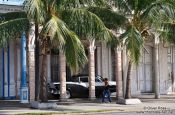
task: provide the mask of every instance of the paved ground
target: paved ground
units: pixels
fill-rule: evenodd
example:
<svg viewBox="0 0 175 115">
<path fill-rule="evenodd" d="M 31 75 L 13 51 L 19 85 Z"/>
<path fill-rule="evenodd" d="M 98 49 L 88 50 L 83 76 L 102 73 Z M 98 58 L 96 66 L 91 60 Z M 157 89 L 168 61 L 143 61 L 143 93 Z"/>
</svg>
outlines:
<svg viewBox="0 0 175 115">
<path fill-rule="evenodd" d="M 30 108 L 30 105 L 28 104 L 20 104 L 19 101 L 16 100 L 12 101 L 0 101 L 0 114 L 10 114 L 29 113 L 36 113 L 40 112 L 44 113 L 48 112 L 54 112 L 62 114 L 64 113 L 71 114 L 81 114 L 79 113 L 87 114 L 91 114 L 104 115 L 102 114 L 109 115 L 116 115 L 114 114 L 118 113 L 118 115 L 126 115 L 129 113 L 127 112 L 140 115 L 141 114 L 149 114 L 153 115 L 156 113 L 162 113 L 171 114 L 175 114 L 175 95 L 161 96 L 161 98 L 159 99 L 154 99 L 154 96 L 152 95 L 144 95 L 140 96 L 136 96 L 132 98 L 136 98 L 139 97 L 142 102 L 141 104 L 137 105 L 124 105 L 114 103 L 116 102 L 114 98 L 112 102 L 113 103 L 101 103 L 101 100 L 99 99 L 93 100 L 95 101 L 90 101 L 87 99 L 71 99 L 66 102 L 59 102 L 56 100 L 52 100 L 50 101 L 56 102 L 58 106 L 54 109 L 40 110 Z"/>
</svg>

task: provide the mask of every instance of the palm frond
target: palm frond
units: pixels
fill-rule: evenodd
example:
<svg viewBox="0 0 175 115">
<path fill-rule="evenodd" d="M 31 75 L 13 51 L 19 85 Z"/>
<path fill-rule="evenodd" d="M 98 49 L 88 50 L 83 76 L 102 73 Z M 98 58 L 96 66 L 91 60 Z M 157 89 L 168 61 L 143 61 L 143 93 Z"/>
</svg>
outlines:
<svg viewBox="0 0 175 115">
<path fill-rule="evenodd" d="M 89 7 L 88 10 L 93 13 L 97 15 L 104 23 L 106 26 L 107 27 L 111 29 L 116 29 L 123 26 L 124 27 L 127 21 L 127 18 L 124 16 L 116 12 L 115 12 L 108 8 L 94 7 Z"/>
<path fill-rule="evenodd" d="M 114 2 L 115 6 L 118 10 L 120 12 L 126 14 L 132 14 L 132 10 L 134 9 L 131 8 L 131 4 L 127 3 L 130 1 L 126 0 L 111 0 Z M 133 2 L 133 1 L 132 0 L 132 2 Z"/>
<path fill-rule="evenodd" d="M 69 33 L 70 35 L 70 31 L 67 26 L 61 19 L 56 16 L 52 15 L 52 16 L 49 21 L 45 24 L 41 32 L 42 35 L 46 36 L 50 36 L 51 41 L 55 41 L 51 43 L 53 44 L 53 46 L 57 45 L 62 46 L 65 44 L 65 39 L 70 36 Z"/>
<path fill-rule="evenodd" d="M 118 35 L 114 32 L 116 31 L 112 31 L 111 34 L 111 40 L 110 38 L 107 42 L 107 46 L 113 49 L 117 48 L 120 43 L 120 41 Z"/>
<path fill-rule="evenodd" d="M 6 21 L 7 21 L 19 18 L 27 18 L 27 14 L 25 12 L 19 11 L 21 12 L 15 12 L 1 13 L 0 16 L 0 23 Z"/>
<path fill-rule="evenodd" d="M 143 46 L 143 39 L 140 33 L 134 26 L 130 26 L 127 30 L 127 31 L 122 34 L 121 37 L 122 39 L 123 37 L 123 41 L 127 48 L 130 58 L 134 63 L 138 65 L 139 59 L 141 55 L 141 50 Z"/>
<path fill-rule="evenodd" d="M 155 19 L 153 18 L 157 19 L 157 18 L 160 14 L 165 13 L 167 15 L 171 15 L 175 12 L 173 11 L 174 9 L 175 2 L 172 0 L 155 0 L 153 1 L 152 1 L 150 5 L 144 8 L 146 9 L 142 10 L 141 19 L 143 19 L 143 20 L 148 18 Z"/>
<path fill-rule="evenodd" d="M 104 0 L 61 0 L 60 3 L 59 7 L 61 7 L 63 9 L 68 9 L 79 8 L 83 8 L 91 6 L 107 6 L 107 2 Z"/>
<path fill-rule="evenodd" d="M 90 12 L 84 9 L 75 9 L 71 10 L 66 10 L 61 13 L 61 18 L 64 20 L 71 30 L 72 30 L 81 37 L 84 38 L 100 40 L 105 40 L 110 39 L 110 34 L 108 30 L 105 26 L 104 24 L 98 16 L 93 13 Z"/>
<path fill-rule="evenodd" d="M 29 23 L 28 19 L 24 18 L 18 18 L 16 19 L 10 20 L 1 22 L 0 25 L 0 45 L 3 46 L 7 44 L 10 39 L 16 39 L 13 37 L 19 37 L 22 33 L 22 32 L 26 31 L 27 33 L 29 29 Z"/>
<path fill-rule="evenodd" d="M 65 53 L 68 65 L 72 68 L 73 72 L 75 72 L 79 69 L 85 67 L 83 66 L 87 63 L 87 59 L 84 48 L 81 42 L 77 36 L 74 32 L 70 32 L 68 37 L 66 37 L 65 42 L 66 40 L 65 47 Z"/>
<path fill-rule="evenodd" d="M 175 21 L 173 22 L 164 22 L 163 25 L 162 29 L 157 31 L 159 32 L 157 33 L 160 33 L 161 41 L 168 42 L 174 44 L 175 44 L 175 40 L 174 36 L 175 30 Z"/>
<path fill-rule="evenodd" d="M 47 10 L 44 10 L 48 7 L 45 5 L 45 1 L 43 0 L 26 0 L 25 4 L 24 5 L 24 10 L 25 10 L 27 14 L 29 19 L 31 19 L 31 20 L 36 22 L 39 23 L 43 23 L 45 19 L 46 15 L 45 17 L 45 11 Z"/>
</svg>

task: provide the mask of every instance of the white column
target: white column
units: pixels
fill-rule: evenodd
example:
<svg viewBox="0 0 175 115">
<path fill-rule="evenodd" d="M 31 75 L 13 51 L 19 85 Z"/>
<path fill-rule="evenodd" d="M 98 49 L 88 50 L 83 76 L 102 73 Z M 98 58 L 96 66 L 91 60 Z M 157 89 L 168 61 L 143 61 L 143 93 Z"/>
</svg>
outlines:
<svg viewBox="0 0 175 115">
<path fill-rule="evenodd" d="M 159 80 L 159 34 L 158 36 L 155 32 L 155 37 L 154 52 L 155 56 L 154 57 L 154 63 L 155 67 L 154 65 L 155 69 L 155 97 L 156 99 L 160 98 L 160 94 L 159 87 L 160 87 Z"/>
<path fill-rule="evenodd" d="M 20 56 L 20 49 L 18 45 L 17 50 L 17 56 L 18 54 L 17 59 L 17 93 L 19 97 L 20 95 L 20 85 L 21 73 L 20 75 L 21 71 L 21 63 L 20 59 L 21 61 Z"/>
<path fill-rule="evenodd" d="M 101 77 L 102 73 L 101 70 L 102 66 L 101 63 L 102 65 L 101 56 L 102 56 L 101 51 L 101 47 L 97 47 L 97 75 L 100 75 Z"/>
<path fill-rule="evenodd" d="M 126 89 L 126 83 L 127 73 L 127 69 L 125 68 L 128 68 L 127 56 L 126 52 L 126 48 L 124 47 L 122 51 L 122 63 L 123 67 L 122 65 L 123 75 L 123 95 L 125 95 Z"/>
<path fill-rule="evenodd" d="M 2 60 L 3 62 L 2 57 L 2 49 L 0 49 L 0 98 L 4 97 L 3 96 L 3 71 L 2 73 L 3 69 L 3 65 Z"/>
<path fill-rule="evenodd" d="M 4 82 L 5 80 L 4 87 L 4 97 L 7 98 L 8 98 L 8 68 L 7 64 L 8 60 L 7 51 L 7 47 L 4 51 Z"/>
<path fill-rule="evenodd" d="M 51 81 L 51 55 L 47 55 L 47 77 L 48 75 L 47 82 L 50 83 Z"/>
<path fill-rule="evenodd" d="M 115 77 L 112 75 L 112 67 L 111 54 L 111 48 L 108 48 L 108 76 L 109 80 L 110 80 L 114 79 L 111 77 Z"/>
<path fill-rule="evenodd" d="M 10 52 L 9 50 L 10 56 L 9 58 L 11 59 L 9 59 L 10 63 L 10 68 L 9 66 L 10 72 L 9 70 L 10 78 L 9 91 L 9 95 L 11 98 L 15 98 L 15 86 L 14 73 L 14 41 L 11 41 L 9 44 L 9 48 Z"/>
<path fill-rule="evenodd" d="M 14 73 L 15 87 L 15 94 L 16 100 L 18 98 L 18 94 L 17 83 L 17 76 L 18 66 L 17 65 L 18 63 L 17 60 L 18 62 L 17 57 L 18 57 L 17 52 L 17 45 L 15 40 L 14 42 L 14 49 L 12 50 L 14 53 L 15 54 L 14 57 L 13 62 L 14 60 Z"/>
</svg>

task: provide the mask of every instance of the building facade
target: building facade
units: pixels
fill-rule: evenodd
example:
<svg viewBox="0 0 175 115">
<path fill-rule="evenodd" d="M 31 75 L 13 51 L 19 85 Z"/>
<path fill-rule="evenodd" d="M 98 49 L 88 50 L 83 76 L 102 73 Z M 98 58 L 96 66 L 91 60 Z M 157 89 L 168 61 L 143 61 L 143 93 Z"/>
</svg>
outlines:
<svg viewBox="0 0 175 115">
<path fill-rule="evenodd" d="M 20 40 L 12 40 L 7 47 L 0 49 L 0 99 L 19 99 L 20 95 L 20 87 L 22 75 L 21 76 L 22 71 L 21 52 L 22 52 L 21 48 L 21 44 L 22 44 Z M 132 95 L 146 93 L 155 93 L 155 63 L 154 65 L 155 59 L 155 54 L 154 49 L 155 49 L 153 41 L 146 43 L 138 66 L 134 66 L 132 69 L 132 74 L 131 87 Z M 158 80 L 159 84 L 159 88 L 160 94 L 167 94 L 174 93 L 175 91 L 174 74 L 175 76 L 175 48 L 168 44 L 160 43 L 158 47 L 159 60 L 158 61 L 158 73 L 159 78 Z M 96 43 L 95 56 L 95 74 L 98 75 L 109 78 L 109 80 L 115 80 L 115 53 L 112 49 L 107 47 L 104 43 Z M 34 27 L 32 27 L 30 31 L 31 31 L 28 39 L 27 58 L 28 65 L 27 68 L 27 81 L 29 89 L 29 100 L 34 100 L 35 94 L 35 80 L 34 48 L 34 38 L 35 40 L 34 31 Z M 48 82 L 59 81 L 59 57 L 57 53 L 51 53 L 47 59 L 47 68 Z M 0 13 L 18 11 L 22 10 L 22 7 L 24 0 L 0 0 Z M 127 50 L 123 49 L 121 58 L 122 62 L 121 67 L 122 65 L 122 74 L 123 88 L 123 92 L 125 91 L 125 87 L 127 71 L 127 58 L 126 51 Z M 67 75 L 66 79 L 70 81 L 72 74 L 68 66 L 67 69 Z M 88 74 L 88 67 L 87 65 L 79 72 L 82 74 Z"/>
</svg>

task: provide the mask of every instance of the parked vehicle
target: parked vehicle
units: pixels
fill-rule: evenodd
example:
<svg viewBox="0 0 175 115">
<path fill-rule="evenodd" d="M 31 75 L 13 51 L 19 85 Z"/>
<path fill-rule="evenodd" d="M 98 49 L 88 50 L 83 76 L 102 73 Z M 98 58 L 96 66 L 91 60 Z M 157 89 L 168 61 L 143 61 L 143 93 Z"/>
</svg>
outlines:
<svg viewBox="0 0 175 115">
<path fill-rule="evenodd" d="M 66 98 L 79 97 L 85 97 L 87 98 L 89 94 L 89 90 L 88 75 L 77 75 L 79 76 L 74 76 L 72 77 L 72 81 L 68 82 L 66 82 Z M 97 98 L 101 96 L 104 88 L 103 78 L 100 76 L 96 76 L 95 79 L 95 84 L 96 96 Z M 58 97 L 59 97 L 60 93 L 60 82 L 53 82 L 48 84 L 48 89 L 49 93 L 50 93 L 55 96 Z M 115 92 L 116 90 L 116 82 L 113 81 L 109 81 L 110 88 L 109 88 L 111 93 Z"/>
</svg>

